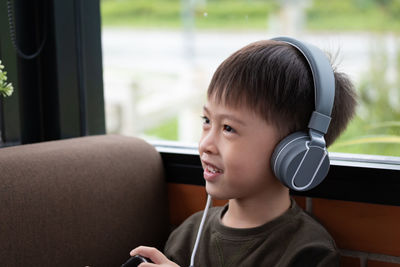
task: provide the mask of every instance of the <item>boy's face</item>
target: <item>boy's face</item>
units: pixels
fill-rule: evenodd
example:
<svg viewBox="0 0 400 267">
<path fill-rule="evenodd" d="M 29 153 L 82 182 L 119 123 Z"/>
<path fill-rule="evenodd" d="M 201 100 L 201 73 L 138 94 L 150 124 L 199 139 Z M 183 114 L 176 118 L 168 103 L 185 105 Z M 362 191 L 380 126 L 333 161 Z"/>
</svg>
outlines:
<svg viewBox="0 0 400 267">
<path fill-rule="evenodd" d="M 266 194 L 280 182 L 274 177 L 270 164 L 270 159 L 274 149 L 279 140 L 276 128 L 269 124 L 263 119 L 245 107 L 234 108 L 220 104 L 210 97 L 203 109 L 204 118 L 202 135 L 199 144 L 199 151 L 204 171 L 204 177 L 206 181 L 206 189 L 209 194 L 218 199 L 233 199 L 256 198 L 262 194 Z"/>
</svg>

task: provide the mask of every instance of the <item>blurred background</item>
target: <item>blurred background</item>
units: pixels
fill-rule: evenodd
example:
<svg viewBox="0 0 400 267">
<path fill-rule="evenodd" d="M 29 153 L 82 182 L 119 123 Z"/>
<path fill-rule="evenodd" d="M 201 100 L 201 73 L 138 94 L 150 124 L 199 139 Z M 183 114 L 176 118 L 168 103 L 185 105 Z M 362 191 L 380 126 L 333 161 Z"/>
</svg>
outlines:
<svg viewBox="0 0 400 267">
<path fill-rule="evenodd" d="M 101 0 L 103 65 L 107 132 L 139 136 L 149 140 L 165 140 L 196 145 L 200 135 L 202 122 L 200 118 L 208 84 L 214 71 L 223 60 L 235 51 L 253 41 L 285 35 L 295 37 L 314 44 L 331 55 L 338 71 L 347 73 L 355 85 L 359 96 L 357 115 L 345 132 L 330 148 L 330 152 L 339 152 L 374 155 L 400 156 L 400 1 L 393 0 L 167 0 Z"/>
</svg>

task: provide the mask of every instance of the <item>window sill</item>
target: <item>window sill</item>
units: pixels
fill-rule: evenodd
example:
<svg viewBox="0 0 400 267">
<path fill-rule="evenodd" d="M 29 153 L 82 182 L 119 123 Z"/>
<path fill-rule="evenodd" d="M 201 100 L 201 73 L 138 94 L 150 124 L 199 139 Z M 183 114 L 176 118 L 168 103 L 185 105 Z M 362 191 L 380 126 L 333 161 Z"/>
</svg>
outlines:
<svg viewBox="0 0 400 267">
<path fill-rule="evenodd" d="M 327 177 L 317 188 L 304 192 L 290 192 L 294 195 L 341 200 L 373 203 L 400 206 L 400 157 L 395 157 L 368 155 L 337 153 L 330 153 L 331 163 L 331 167 Z M 204 185 L 203 172 L 199 158 L 196 144 L 183 144 L 178 142 L 160 141 L 149 142 L 160 152 L 162 157 L 166 171 L 166 178 L 168 183 L 178 183 L 196 185 Z"/>
</svg>

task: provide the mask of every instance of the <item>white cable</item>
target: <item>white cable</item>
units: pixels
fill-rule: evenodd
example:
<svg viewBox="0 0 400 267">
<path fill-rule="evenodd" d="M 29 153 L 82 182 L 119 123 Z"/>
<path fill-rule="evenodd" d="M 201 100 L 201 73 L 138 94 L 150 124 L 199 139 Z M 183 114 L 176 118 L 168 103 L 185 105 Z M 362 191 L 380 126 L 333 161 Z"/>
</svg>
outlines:
<svg viewBox="0 0 400 267">
<path fill-rule="evenodd" d="M 209 194 L 207 197 L 207 201 L 206 206 L 204 210 L 200 225 L 198 231 L 194 247 L 192 253 L 190 263 L 190 267 L 194 267 L 194 260 L 196 252 L 198 248 L 199 243 L 205 221 L 208 211 L 209 208 L 211 204 L 211 197 Z"/>
</svg>

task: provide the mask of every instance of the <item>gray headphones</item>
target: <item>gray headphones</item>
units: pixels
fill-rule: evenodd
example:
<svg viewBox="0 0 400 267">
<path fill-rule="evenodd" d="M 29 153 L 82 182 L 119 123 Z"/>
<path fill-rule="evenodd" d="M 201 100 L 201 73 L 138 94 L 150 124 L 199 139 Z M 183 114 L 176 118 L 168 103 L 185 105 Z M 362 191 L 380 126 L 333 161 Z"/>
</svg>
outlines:
<svg viewBox="0 0 400 267">
<path fill-rule="evenodd" d="M 277 178 L 285 185 L 291 189 L 298 191 L 303 191 L 312 189 L 321 183 L 327 175 L 330 164 L 329 158 L 324 137 L 328 129 L 330 122 L 335 93 L 335 81 L 332 67 L 326 55 L 319 49 L 312 45 L 304 43 L 292 38 L 284 37 L 272 38 L 272 40 L 281 41 L 289 44 L 294 47 L 302 53 L 310 66 L 313 78 L 315 95 L 315 110 L 313 112 L 308 125 L 309 132 L 296 132 L 291 134 L 282 140 L 276 147 L 271 159 L 272 168 Z"/>
</svg>

